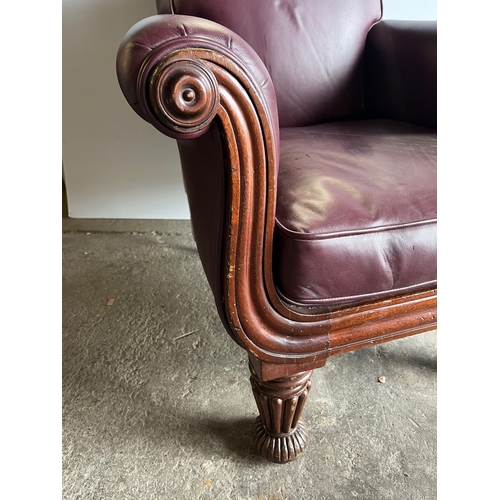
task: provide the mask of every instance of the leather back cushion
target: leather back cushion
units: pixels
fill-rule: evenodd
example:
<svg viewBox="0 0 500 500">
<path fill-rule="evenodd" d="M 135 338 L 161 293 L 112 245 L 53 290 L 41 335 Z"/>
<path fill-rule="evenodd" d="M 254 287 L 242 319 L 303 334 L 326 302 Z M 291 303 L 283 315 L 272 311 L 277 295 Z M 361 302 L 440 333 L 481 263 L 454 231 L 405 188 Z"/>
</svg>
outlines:
<svg viewBox="0 0 500 500">
<path fill-rule="evenodd" d="M 266 65 L 275 86 L 280 123 L 282 127 L 310 125 L 336 119 L 354 117 L 362 111 L 363 105 L 362 82 L 362 56 L 368 31 L 381 17 L 381 0 L 169 0 L 157 0 L 158 14 L 171 13 L 171 3 L 175 13 L 205 18 L 223 25 L 238 34 L 250 44 Z"/>
</svg>

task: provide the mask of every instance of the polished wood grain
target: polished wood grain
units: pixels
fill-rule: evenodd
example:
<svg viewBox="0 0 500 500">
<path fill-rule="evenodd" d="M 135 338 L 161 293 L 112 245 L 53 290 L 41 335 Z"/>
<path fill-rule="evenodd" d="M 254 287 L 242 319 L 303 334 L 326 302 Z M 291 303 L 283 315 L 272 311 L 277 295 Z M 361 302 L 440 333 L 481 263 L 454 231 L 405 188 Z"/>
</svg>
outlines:
<svg viewBox="0 0 500 500">
<path fill-rule="evenodd" d="M 284 377 L 270 381 L 263 381 L 250 363 L 251 378 L 250 379 L 255 400 L 260 413 L 253 426 L 252 431 L 253 439 L 260 454 L 268 460 L 278 463 L 284 463 L 294 460 L 304 451 L 307 444 L 308 436 L 307 429 L 300 417 L 311 388 L 311 380 L 312 370 L 298 373 L 292 376 Z"/>
</svg>

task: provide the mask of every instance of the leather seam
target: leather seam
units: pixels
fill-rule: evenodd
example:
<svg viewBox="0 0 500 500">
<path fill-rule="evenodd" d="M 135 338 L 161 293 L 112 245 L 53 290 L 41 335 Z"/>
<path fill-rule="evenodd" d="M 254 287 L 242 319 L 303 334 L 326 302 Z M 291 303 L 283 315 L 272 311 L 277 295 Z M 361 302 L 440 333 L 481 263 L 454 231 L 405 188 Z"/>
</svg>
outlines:
<svg viewBox="0 0 500 500">
<path fill-rule="evenodd" d="M 310 241 L 340 238 L 374 233 L 385 232 L 433 224 L 437 223 L 437 218 L 429 219 L 422 221 L 418 221 L 406 223 L 381 226 L 375 226 L 370 228 L 347 230 L 325 233 L 304 233 L 291 230 L 286 227 L 275 217 L 275 223 L 276 227 L 281 234 L 289 239 Z"/>
<path fill-rule="evenodd" d="M 357 300 L 361 299 L 380 298 L 381 300 L 392 295 L 404 292 L 408 292 L 415 291 L 422 288 L 437 284 L 437 280 L 428 281 L 409 286 L 368 293 L 352 295 L 344 295 L 336 297 L 325 298 L 303 299 L 299 301 L 296 299 L 291 299 L 276 286 L 276 289 L 280 297 L 291 305 L 298 306 L 306 306 L 323 305 L 326 303 L 330 302 L 332 306 L 337 305 L 343 301 Z"/>
</svg>

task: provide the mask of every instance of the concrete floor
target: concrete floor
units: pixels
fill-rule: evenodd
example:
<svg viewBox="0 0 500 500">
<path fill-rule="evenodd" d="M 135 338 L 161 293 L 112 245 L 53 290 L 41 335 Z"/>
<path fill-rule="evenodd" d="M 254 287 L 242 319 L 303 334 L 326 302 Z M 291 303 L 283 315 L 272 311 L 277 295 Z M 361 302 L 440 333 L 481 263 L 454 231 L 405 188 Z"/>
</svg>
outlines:
<svg viewBox="0 0 500 500">
<path fill-rule="evenodd" d="M 246 355 L 227 335 L 219 321 L 187 221 L 90 221 L 65 218 L 63 228 L 63 499 L 107 500 L 214 499 L 220 500 L 363 499 L 430 500 L 436 498 L 436 332 L 431 332 L 331 358 L 325 367 L 314 372 L 312 390 L 303 414 L 310 433 L 308 449 L 294 462 L 282 466 L 267 462 L 254 451 L 249 428 L 257 414 L 248 379 Z M 385 376 L 384 385 L 377 380 Z"/>
</svg>

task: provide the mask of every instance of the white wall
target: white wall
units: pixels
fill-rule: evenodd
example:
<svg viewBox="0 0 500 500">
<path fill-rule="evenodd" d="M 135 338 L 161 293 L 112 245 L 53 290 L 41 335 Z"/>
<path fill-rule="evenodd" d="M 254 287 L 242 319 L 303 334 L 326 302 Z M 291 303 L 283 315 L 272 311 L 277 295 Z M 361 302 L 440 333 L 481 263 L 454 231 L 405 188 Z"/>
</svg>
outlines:
<svg viewBox="0 0 500 500">
<path fill-rule="evenodd" d="M 437 0 L 383 0 L 383 19 L 390 20 L 398 19 L 405 20 L 437 20 Z"/>
<path fill-rule="evenodd" d="M 63 54 L 63 163 L 70 217 L 81 218 L 148 218 L 189 219 L 189 212 L 182 182 L 176 143 L 158 132 L 135 114 L 123 97 L 116 78 L 115 63 L 117 48 L 128 29 L 139 20 L 156 13 L 154 0 L 63 0 Z"/>
<path fill-rule="evenodd" d="M 164 136 L 137 116 L 126 102 L 118 86 L 115 71 L 115 59 L 118 46 L 128 29 L 139 20 L 156 13 L 154 0 L 63 0 L 62 19 L 63 69 L 63 167 L 67 191 L 70 217 L 78 218 L 189 219 L 189 211 L 183 186 L 176 142 Z M 436 0 L 384 0 L 384 19 L 436 19 Z"/>
</svg>

